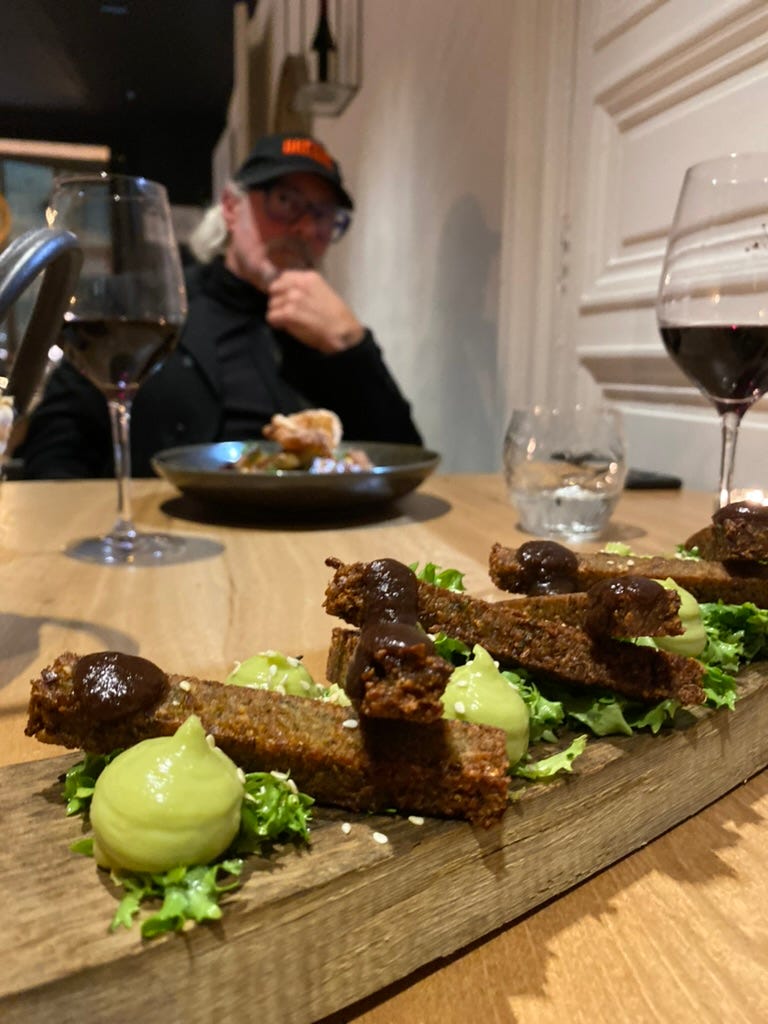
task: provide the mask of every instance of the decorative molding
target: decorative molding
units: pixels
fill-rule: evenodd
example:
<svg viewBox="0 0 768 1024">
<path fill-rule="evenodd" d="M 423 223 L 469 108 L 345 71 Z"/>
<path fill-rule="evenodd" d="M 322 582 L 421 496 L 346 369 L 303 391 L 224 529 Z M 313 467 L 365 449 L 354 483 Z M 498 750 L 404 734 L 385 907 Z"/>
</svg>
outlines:
<svg viewBox="0 0 768 1024">
<path fill-rule="evenodd" d="M 586 227 L 599 243 L 591 250 L 591 267 L 587 267 L 579 307 L 582 313 L 596 313 L 613 309 L 647 307 L 655 302 L 668 225 L 649 226 L 648 230 L 619 238 L 615 224 L 618 213 L 618 182 L 623 160 L 623 144 L 633 132 L 653 118 L 713 86 L 732 78 L 743 70 L 768 60 L 768 4 L 753 2 L 716 18 L 710 17 L 685 35 L 678 34 L 664 52 L 600 89 L 594 97 L 591 153 L 600 157 L 599 163 L 591 168 L 590 209 L 593 219 Z M 640 251 L 627 251 L 634 246 Z"/>
<path fill-rule="evenodd" d="M 768 38 L 760 38 L 768 33 L 768 6 L 762 0 L 754 1 L 738 13 L 731 6 L 718 17 L 711 17 L 712 9 L 702 8 L 702 20 L 697 30 L 680 34 L 654 59 L 644 62 L 595 94 L 594 102 L 608 113 L 621 131 L 634 127 L 715 85 L 734 77 L 738 73 L 763 61 L 768 54 Z"/>
<path fill-rule="evenodd" d="M 636 385 L 655 386 L 662 388 L 692 388 L 688 379 L 666 353 L 660 349 L 641 349 L 637 347 L 617 346 L 597 349 L 589 346 L 581 346 L 578 350 L 579 360 L 601 384 L 614 384 L 629 381 Z"/>
<path fill-rule="evenodd" d="M 601 0 L 597 17 L 594 46 L 597 51 L 631 28 L 653 12 L 668 0 Z"/>
</svg>

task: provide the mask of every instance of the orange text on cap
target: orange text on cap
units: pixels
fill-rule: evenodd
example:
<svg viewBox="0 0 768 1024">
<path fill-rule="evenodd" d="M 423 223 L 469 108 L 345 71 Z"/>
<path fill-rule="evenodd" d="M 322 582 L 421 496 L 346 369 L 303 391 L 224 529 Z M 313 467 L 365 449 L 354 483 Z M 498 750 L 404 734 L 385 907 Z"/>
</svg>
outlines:
<svg viewBox="0 0 768 1024">
<path fill-rule="evenodd" d="M 331 170 L 333 166 L 333 160 L 322 145 L 312 140 L 297 138 L 290 138 L 283 140 L 282 147 L 283 154 L 294 156 L 301 156 L 312 160 L 321 164 Z"/>
</svg>

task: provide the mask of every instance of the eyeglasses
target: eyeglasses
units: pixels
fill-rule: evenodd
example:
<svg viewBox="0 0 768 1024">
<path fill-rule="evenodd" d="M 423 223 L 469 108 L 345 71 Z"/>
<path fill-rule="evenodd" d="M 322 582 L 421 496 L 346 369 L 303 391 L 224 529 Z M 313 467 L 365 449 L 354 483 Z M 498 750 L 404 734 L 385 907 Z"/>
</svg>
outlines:
<svg viewBox="0 0 768 1024">
<path fill-rule="evenodd" d="M 259 190 L 265 195 L 265 211 L 270 218 L 284 224 L 291 225 L 296 223 L 308 214 L 312 217 L 318 238 L 325 242 L 336 242 L 344 235 L 352 219 L 349 211 L 336 205 L 315 203 L 307 199 L 301 192 L 286 185 L 280 183 L 265 186 Z"/>
</svg>

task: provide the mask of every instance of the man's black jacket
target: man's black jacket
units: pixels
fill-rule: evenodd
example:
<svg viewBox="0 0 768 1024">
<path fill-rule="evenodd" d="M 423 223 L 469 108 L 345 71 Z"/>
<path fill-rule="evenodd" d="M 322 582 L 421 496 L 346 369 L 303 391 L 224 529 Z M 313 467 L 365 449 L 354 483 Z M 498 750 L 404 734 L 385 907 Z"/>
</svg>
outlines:
<svg viewBox="0 0 768 1024">
<path fill-rule="evenodd" d="M 152 476 L 151 457 L 160 450 L 179 445 L 260 438 L 262 428 L 277 411 L 286 414 L 310 407 L 326 407 L 339 414 L 347 440 L 422 443 L 407 406 L 369 331 L 360 344 L 340 354 L 324 355 L 302 344 L 284 332 L 274 331 L 265 321 L 267 297 L 229 273 L 218 259 L 208 266 L 195 268 L 187 275 L 189 314 L 177 348 L 139 390 L 133 404 L 131 431 L 132 475 Z M 16 453 L 22 460 L 25 478 L 107 477 L 113 474 L 113 454 L 107 406 L 104 396 L 65 360 L 50 376 L 43 398 L 31 416 L 25 441 Z"/>
</svg>

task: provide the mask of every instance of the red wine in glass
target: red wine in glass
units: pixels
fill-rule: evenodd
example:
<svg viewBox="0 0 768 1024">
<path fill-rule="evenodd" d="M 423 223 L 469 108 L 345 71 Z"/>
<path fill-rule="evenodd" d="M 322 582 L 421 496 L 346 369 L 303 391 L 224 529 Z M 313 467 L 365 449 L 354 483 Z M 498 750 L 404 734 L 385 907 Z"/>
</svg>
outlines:
<svg viewBox="0 0 768 1024">
<path fill-rule="evenodd" d="M 710 399 L 721 414 L 732 411 L 742 416 L 755 401 L 768 391 L 768 325 L 723 325 L 667 326 L 660 324 L 660 331 L 665 347 L 672 358 Z"/>
<path fill-rule="evenodd" d="M 83 253 L 83 267 L 63 320 L 61 346 L 72 364 L 105 395 L 110 413 L 118 497 L 117 519 L 108 535 L 76 542 L 66 550 L 74 557 L 103 564 L 151 565 L 186 560 L 188 555 L 186 539 L 174 535 L 138 532 L 133 524 L 130 505 L 130 418 L 132 401 L 139 387 L 172 349 L 186 316 L 187 304 L 182 270 L 165 187 L 147 179 L 104 172 L 56 179 L 47 211 L 49 224 L 71 230 L 77 237 Z"/>
<path fill-rule="evenodd" d="M 109 399 L 125 400 L 132 397 L 151 372 L 161 364 L 175 345 L 179 331 L 179 325 L 158 320 L 133 320 L 126 318 L 65 319 L 60 340 L 61 346 L 69 361 Z"/>
<path fill-rule="evenodd" d="M 659 331 L 669 355 L 717 409 L 723 426 L 717 506 L 730 503 L 739 426 L 746 411 L 768 391 L 768 153 L 733 154 L 691 166 L 686 172 L 667 244 L 656 308 Z"/>
</svg>

